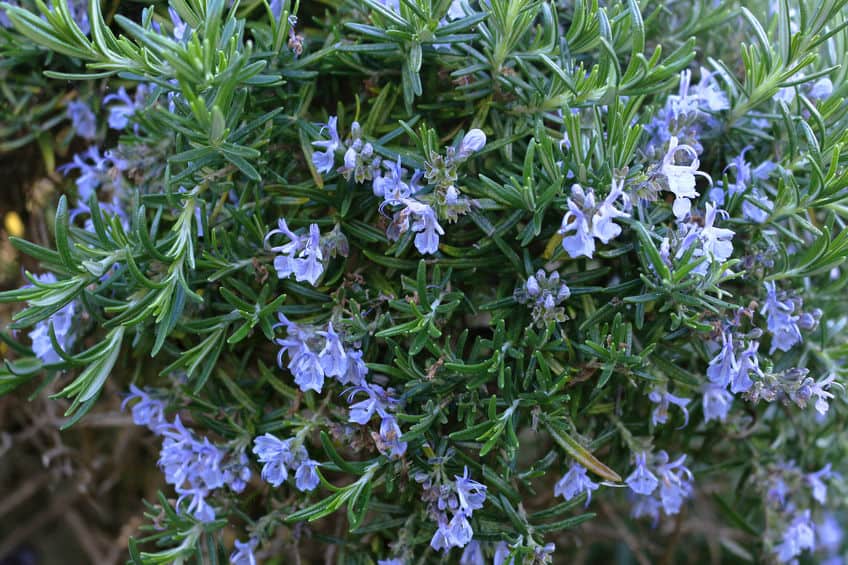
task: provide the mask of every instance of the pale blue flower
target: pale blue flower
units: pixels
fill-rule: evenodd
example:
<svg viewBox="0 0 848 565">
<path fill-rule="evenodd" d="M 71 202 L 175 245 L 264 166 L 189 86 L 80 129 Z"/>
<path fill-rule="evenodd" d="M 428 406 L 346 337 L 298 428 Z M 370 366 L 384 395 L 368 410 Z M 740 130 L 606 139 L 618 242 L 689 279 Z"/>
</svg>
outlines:
<svg viewBox="0 0 848 565">
<path fill-rule="evenodd" d="M 259 462 L 263 464 L 261 478 L 276 488 L 286 481 L 288 474 L 287 468 L 292 465 L 294 458 L 291 452 L 291 439 L 281 440 L 269 432 L 254 439 L 253 453 L 258 457 Z"/>
<path fill-rule="evenodd" d="M 762 315 L 767 316 L 767 329 L 772 335 L 771 347 L 769 353 L 773 354 L 775 350 L 788 351 L 802 340 L 799 325 L 799 316 L 795 314 L 795 310 L 800 310 L 799 304 L 791 300 L 779 300 L 777 296 L 776 285 L 773 281 L 767 281 L 765 285 L 767 292 L 766 300 L 760 311 Z"/>
<path fill-rule="evenodd" d="M 738 372 L 739 368 L 734 351 L 732 333 L 728 330 L 722 331 L 722 346 L 718 353 L 709 363 L 706 373 L 709 381 L 718 387 L 726 387 Z"/>
<path fill-rule="evenodd" d="M 555 485 L 554 492 L 554 496 L 562 496 L 567 502 L 584 492 L 587 496 L 585 506 L 589 505 L 591 500 L 592 492 L 600 487 L 588 477 L 586 468 L 578 463 L 573 462 L 568 471 Z"/>
<path fill-rule="evenodd" d="M 716 261 L 723 262 L 730 258 L 733 250 L 733 246 L 731 241 L 735 234 L 732 230 L 724 228 L 719 228 L 714 226 L 718 210 L 715 205 L 707 202 L 704 225 L 700 232 L 700 237 L 703 249 L 710 261 Z"/>
<path fill-rule="evenodd" d="M 403 175 L 405 171 L 401 166 L 401 159 L 399 155 L 396 162 L 384 161 L 383 165 L 389 173 L 382 176 L 373 178 L 373 193 L 377 196 L 383 198 L 387 204 L 396 205 L 400 204 L 412 194 L 412 189 L 403 179 Z"/>
<path fill-rule="evenodd" d="M 230 556 L 230 563 L 233 565 L 256 565 L 257 563 L 254 553 L 254 551 L 258 544 L 258 540 L 254 538 L 250 538 L 247 542 L 242 542 L 238 540 L 234 541 L 235 551 Z"/>
<path fill-rule="evenodd" d="M 691 399 L 687 398 L 683 398 L 670 393 L 663 387 L 655 387 L 649 394 L 649 400 L 657 405 L 652 412 L 651 420 L 654 425 L 663 424 L 667 422 L 670 405 L 674 405 L 680 408 L 684 416 L 684 422 L 681 428 L 688 424 L 689 414 L 687 407 Z"/>
<path fill-rule="evenodd" d="M 63 351 L 68 353 L 76 339 L 75 328 L 77 321 L 79 305 L 73 300 L 55 312 L 48 318 L 38 322 L 28 334 L 31 341 L 31 347 L 36 357 L 45 365 L 60 363 L 62 359 L 54 348 L 50 335 L 50 328 L 52 324 L 56 339 Z M 48 284 L 57 282 L 56 276 L 51 273 L 46 273 L 34 275 L 35 279 L 41 283 Z"/>
<path fill-rule="evenodd" d="M 96 116 L 87 103 L 80 100 L 68 102 L 67 109 L 67 114 L 71 121 L 76 134 L 85 139 L 91 140 L 95 138 L 97 134 L 97 129 Z"/>
<path fill-rule="evenodd" d="M 323 370 L 324 375 L 331 377 L 344 377 L 348 370 L 348 357 L 340 338 L 333 328 L 332 322 L 330 322 L 326 331 L 317 333 L 325 337 L 326 341 L 325 345 L 319 354 L 320 363 Z"/>
<path fill-rule="evenodd" d="M 336 150 L 341 146 L 341 142 L 337 128 L 337 116 L 330 116 L 327 123 L 322 128 L 322 133 L 325 127 L 331 139 L 327 140 L 312 141 L 312 146 L 325 150 L 322 152 L 315 151 L 312 156 L 312 161 L 317 171 L 321 174 L 327 174 L 333 170 Z"/>
<path fill-rule="evenodd" d="M 486 498 L 487 487 L 484 485 L 470 478 L 467 466 L 465 466 L 463 476 L 455 476 L 457 493 L 460 507 L 463 512 L 470 516 L 473 511 L 482 508 Z"/>
<path fill-rule="evenodd" d="M 314 287 L 324 270 L 324 255 L 321 245 L 321 235 L 317 224 L 310 224 L 308 235 L 304 236 L 297 235 L 289 229 L 285 219 L 281 218 L 278 221 L 278 228 L 269 231 L 265 238 L 265 245 L 268 246 L 270 238 L 276 235 L 282 235 L 289 239 L 288 243 L 278 246 L 270 247 L 269 250 L 278 253 L 274 261 L 274 266 L 279 278 L 284 279 L 294 274 L 296 281 L 307 281 Z"/>
<path fill-rule="evenodd" d="M 379 431 L 379 439 L 377 446 L 380 452 L 391 458 L 398 458 L 404 455 L 408 446 L 407 442 L 401 441 L 402 432 L 395 418 L 391 415 L 387 415 L 382 418 Z"/>
<path fill-rule="evenodd" d="M 465 513 L 461 511 L 455 514 L 447 525 L 446 532 L 446 537 L 451 547 L 463 547 L 470 542 L 473 536 L 473 530 Z"/>
<path fill-rule="evenodd" d="M 831 97 L 833 90 L 833 82 L 827 77 L 822 77 L 817 80 L 811 85 L 809 87 L 809 91 L 808 95 L 811 99 L 820 100 Z"/>
<path fill-rule="evenodd" d="M 759 367 L 759 362 L 758 353 L 759 342 L 755 341 L 751 341 L 748 346 L 740 355 L 738 359 L 738 370 L 734 375 L 731 384 L 731 390 L 734 394 L 742 392 L 746 392 L 754 385 L 749 375 L 752 373 L 760 378 L 764 377 Z"/>
<path fill-rule="evenodd" d="M 684 500 L 690 497 L 693 491 L 692 482 L 693 477 L 691 472 L 684 464 L 687 455 L 681 455 L 676 461 L 669 461 L 668 454 L 664 451 L 660 451 L 657 456 L 660 462 L 657 466 L 657 471 L 660 481 L 660 501 L 666 515 L 673 515 L 678 513 Z"/>
<path fill-rule="evenodd" d="M 809 510 L 803 510 L 797 514 L 789 524 L 785 530 L 782 537 L 782 541 L 774 550 L 779 561 L 784 563 L 788 563 L 792 561 L 806 549 L 813 550 L 815 547 L 815 527 L 811 519 Z"/>
<path fill-rule="evenodd" d="M 359 385 L 363 384 L 365 378 L 368 373 L 368 368 L 362 358 L 364 353 L 360 350 L 350 348 L 347 351 L 347 371 L 336 379 L 342 384 L 348 384 Z"/>
<path fill-rule="evenodd" d="M 142 108 L 148 92 L 147 87 L 142 84 L 137 86 L 134 98 L 131 98 L 123 86 L 119 88 L 116 93 L 105 96 L 103 100 L 104 105 L 110 104 L 108 107 L 109 112 L 108 123 L 110 128 L 118 130 L 122 130 L 126 128 L 129 123 L 131 117 Z M 117 101 L 117 104 L 110 103 Z"/>
<path fill-rule="evenodd" d="M 468 131 L 463 138 L 459 146 L 457 153 L 457 158 L 461 160 L 467 158 L 473 154 L 482 150 L 486 143 L 487 139 L 485 132 L 476 128 Z"/>
<path fill-rule="evenodd" d="M 834 474 L 831 469 L 832 467 L 831 463 L 827 463 L 821 470 L 806 474 L 804 478 L 811 490 L 813 498 L 824 506 L 827 502 L 827 485 L 824 480 L 833 478 Z"/>
<path fill-rule="evenodd" d="M 647 453 L 643 452 L 636 455 L 635 459 L 636 469 L 626 478 L 625 482 L 635 494 L 650 495 L 657 488 L 658 482 L 657 478 L 647 467 Z"/>
<path fill-rule="evenodd" d="M 146 426 L 152 430 L 156 430 L 166 422 L 164 414 L 165 408 L 165 403 L 161 400 L 151 398 L 147 393 L 132 383 L 130 386 L 130 393 L 124 400 L 121 405 L 121 410 L 124 410 L 127 404 L 135 400 L 139 400 L 133 406 L 131 410 L 134 423 L 139 426 Z"/>
<path fill-rule="evenodd" d="M 496 544 L 495 551 L 493 561 L 493 565 L 514 565 L 515 561 L 514 557 L 509 559 L 509 562 L 507 562 L 507 558 L 509 558 L 511 551 L 509 547 L 506 542 L 501 541 Z"/>
<path fill-rule="evenodd" d="M 620 199 L 626 208 L 629 203 L 629 199 L 623 191 L 623 181 L 617 181 L 613 180 L 611 190 L 604 200 L 600 204 L 592 217 L 592 235 L 606 245 L 613 239 L 619 236 L 622 230 L 621 226 L 612 221 L 617 218 L 629 217 L 631 215 L 614 207 Z"/>
<path fill-rule="evenodd" d="M 733 395 L 726 390 L 726 385 L 720 386 L 710 384 L 705 387 L 703 398 L 703 413 L 705 423 L 712 420 L 725 421 L 731 407 L 733 399 Z"/>
<path fill-rule="evenodd" d="M 459 562 L 460 565 L 486 565 L 486 561 L 483 552 L 482 546 L 477 540 L 472 540 L 464 549 Z"/>
<path fill-rule="evenodd" d="M 569 211 L 564 215 L 559 232 L 564 235 L 570 232 L 574 234 L 563 238 L 562 243 L 563 249 L 573 258 L 584 256 L 592 258 L 595 248 L 594 240 L 589 219 L 584 211 L 594 209 L 595 205 L 593 191 L 584 192 L 580 185 L 574 184 L 571 189 L 571 197 L 567 201 Z"/>
<path fill-rule="evenodd" d="M 295 473 L 296 487 L 302 491 L 311 491 L 315 489 L 319 483 L 320 479 L 317 472 L 318 462 L 311 459 L 307 459 L 300 462 Z"/>
</svg>

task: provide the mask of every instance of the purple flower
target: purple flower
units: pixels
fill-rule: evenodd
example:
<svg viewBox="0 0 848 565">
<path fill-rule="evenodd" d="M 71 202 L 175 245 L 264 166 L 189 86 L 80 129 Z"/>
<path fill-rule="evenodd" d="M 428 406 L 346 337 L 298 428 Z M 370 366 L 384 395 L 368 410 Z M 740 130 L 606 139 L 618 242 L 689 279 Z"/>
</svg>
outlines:
<svg viewBox="0 0 848 565">
<path fill-rule="evenodd" d="M 337 128 L 337 116 L 331 116 L 326 124 L 322 128 L 322 133 L 325 127 L 330 136 L 330 140 L 321 140 L 312 142 L 313 147 L 314 146 L 325 150 L 322 152 L 315 152 L 312 156 L 312 161 L 317 171 L 321 174 L 326 174 L 332 171 L 334 166 L 335 153 L 341 144 L 339 134 Z"/>
<path fill-rule="evenodd" d="M 482 508 L 486 498 L 487 487 L 479 482 L 473 480 L 469 477 L 467 465 L 462 476 L 455 476 L 457 493 L 461 510 L 470 516 L 473 511 Z"/>
<path fill-rule="evenodd" d="M 655 387 L 649 394 L 649 399 L 658 406 L 653 410 L 651 420 L 654 425 L 667 423 L 669 408 L 671 404 L 678 406 L 684 414 L 684 422 L 681 428 L 688 424 L 689 416 L 687 406 L 692 399 L 679 397 L 670 393 L 663 387 Z"/>
<path fill-rule="evenodd" d="M 288 475 L 287 468 L 293 463 L 293 456 L 290 449 L 291 445 L 291 439 L 282 440 L 269 433 L 267 433 L 262 436 L 255 438 L 253 452 L 257 456 L 260 463 L 263 463 L 261 474 L 261 478 L 276 488 L 286 481 Z"/>
<path fill-rule="evenodd" d="M 78 101 L 69 102 L 67 108 L 67 114 L 71 121 L 74 129 L 79 136 L 92 141 L 97 135 L 97 127 L 95 115 L 88 104 L 83 101 Z"/>
<path fill-rule="evenodd" d="M 146 426 L 154 431 L 166 422 L 164 417 L 165 403 L 160 400 L 152 399 L 146 392 L 131 384 L 130 389 L 131 393 L 125 398 L 121 405 L 121 410 L 124 410 L 127 404 L 134 400 L 140 400 L 132 406 L 132 415 L 134 423 L 139 426 Z"/>
<path fill-rule="evenodd" d="M 317 472 L 318 462 L 311 459 L 307 459 L 299 463 L 295 473 L 296 487 L 302 491 L 311 491 L 315 489 L 319 483 L 320 479 Z"/>
<path fill-rule="evenodd" d="M 412 221 L 411 230 L 417 233 L 414 239 L 415 246 L 420 253 L 425 254 L 435 254 L 438 250 L 439 241 L 440 235 L 444 235 L 444 230 L 438 222 L 435 212 L 431 206 L 412 200 L 407 200 L 406 204 L 415 219 Z"/>
<path fill-rule="evenodd" d="M 254 555 L 254 550 L 258 544 L 258 540 L 254 538 L 250 538 L 247 542 L 242 542 L 238 540 L 234 541 L 235 551 L 230 556 L 230 563 L 233 565 L 256 565 L 257 561 Z"/>
<path fill-rule="evenodd" d="M 656 488 L 658 484 L 658 479 L 647 467 L 647 454 L 643 452 L 636 455 L 636 469 L 627 477 L 625 481 L 632 491 L 637 494 L 650 495 Z"/>
<path fill-rule="evenodd" d="M 379 385 L 366 383 L 360 386 L 353 387 L 348 396 L 348 402 L 351 402 L 357 392 L 365 392 L 369 396 L 366 399 L 353 404 L 350 407 L 349 421 L 363 425 L 367 425 L 376 412 L 383 418 L 388 417 L 388 403 L 385 392 Z"/>
<path fill-rule="evenodd" d="M 733 399 L 733 395 L 726 390 L 724 386 L 719 386 L 712 384 L 706 386 L 703 397 L 703 411 L 705 423 L 715 419 L 724 422 L 731 407 Z"/>
<path fill-rule="evenodd" d="M 350 349 L 347 352 L 347 369 L 344 375 L 340 375 L 337 380 L 342 384 L 362 385 L 366 376 L 368 373 L 368 369 L 365 363 L 362 359 L 364 353 L 360 350 Z"/>
<path fill-rule="evenodd" d="M 563 496 L 566 502 L 586 491 L 587 497 L 585 506 L 589 505 L 593 491 L 598 489 L 599 485 L 595 483 L 588 477 L 586 468 L 578 463 L 573 462 L 568 471 L 555 485 L 554 492 L 554 496 Z"/>
<path fill-rule="evenodd" d="M 445 517 L 441 517 L 437 527 L 437 529 L 432 538 L 430 544 L 431 548 L 437 551 L 450 549 L 453 545 L 449 535 L 448 525 Z"/>
</svg>

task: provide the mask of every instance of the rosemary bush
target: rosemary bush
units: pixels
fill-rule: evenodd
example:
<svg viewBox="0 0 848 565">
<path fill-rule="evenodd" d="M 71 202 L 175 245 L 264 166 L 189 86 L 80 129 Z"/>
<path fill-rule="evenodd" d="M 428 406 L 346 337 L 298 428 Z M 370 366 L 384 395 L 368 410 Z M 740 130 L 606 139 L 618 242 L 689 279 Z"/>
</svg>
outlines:
<svg viewBox="0 0 848 565">
<path fill-rule="evenodd" d="M 22 304 L 3 339 L 7 347 L 0 392 L 21 395 L 48 389 L 63 405 L 69 428 L 102 402 L 107 381 L 124 390 L 123 407 L 161 441 L 162 489 L 128 548 L 133 563 L 282 563 L 286 556 L 340 563 L 506 563 L 678 561 L 842 563 L 846 449 L 844 401 L 848 210 L 847 0 L 761 1 L 436 0 L 180 1 L 145 8 L 114 2 L 4 0 L 0 14 L 4 77 L 3 150 L 38 144 L 54 168 L 56 146 L 79 151 L 56 169 L 67 178 L 52 224 L 53 248 L 13 238 L 14 245 L 41 265 L 20 289 L 0 293 L 0 301 Z"/>
</svg>

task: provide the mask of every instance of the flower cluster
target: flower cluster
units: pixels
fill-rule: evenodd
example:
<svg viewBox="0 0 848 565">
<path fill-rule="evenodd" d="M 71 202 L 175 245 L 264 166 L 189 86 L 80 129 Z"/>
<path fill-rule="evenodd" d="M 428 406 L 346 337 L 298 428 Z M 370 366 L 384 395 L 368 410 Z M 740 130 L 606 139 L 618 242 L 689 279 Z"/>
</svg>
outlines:
<svg viewBox="0 0 848 565">
<path fill-rule="evenodd" d="M 464 547 L 471 542 L 474 532 L 469 521 L 474 511 L 482 508 L 486 499 L 487 487 L 470 478 L 467 467 L 465 467 L 462 476 L 455 476 L 452 481 L 443 476 L 443 473 L 420 473 L 415 476 L 416 480 L 422 484 L 422 500 L 427 502 L 430 515 L 437 524 L 437 529 L 429 543 L 433 549 L 446 551 L 453 547 Z"/>
<path fill-rule="evenodd" d="M 293 275 L 297 281 L 307 281 L 314 287 L 324 272 L 327 260 L 336 254 L 347 255 L 347 241 L 337 226 L 328 236 L 322 236 L 317 224 L 310 224 L 308 235 L 299 235 L 290 230 L 285 219 L 281 217 L 278 221 L 278 227 L 269 231 L 265 237 L 265 246 L 271 251 L 277 254 L 274 260 L 274 267 L 280 279 L 285 279 Z M 268 246 L 271 238 L 278 235 L 282 235 L 289 239 L 287 243 L 276 246 Z"/>
<path fill-rule="evenodd" d="M 162 445 L 158 462 L 167 483 L 171 484 L 179 496 L 177 503 L 178 508 L 183 507 L 183 501 L 188 501 L 183 510 L 203 523 L 215 520 L 216 512 L 208 498 L 217 490 L 225 487 L 237 494 L 244 490 L 252 474 L 244 448 L 227 448 L 214 444 L 207 438 L 198 439 L 194 432 L 185 427 L 177 414 L 171 423 L 165 419 L 165 402 L 132 385 L 130 394 L 123 400 L 122 409 L 132 402 L 132 416 L 136 425 L 145 426 L 162 438 Z"/>
<path fill-rule="evenodd" d="M 684 501 L 692 496 L 694 486 L 692 472 L 684 465 L 687 455 L 682 455 L 672 462 L 665 451 L 660 451 L 651 457 L 651 464 L 647 452 L 638 453 L 635 457 L 636 468 L 624 481 L 633 493 L 632 512 L 633 517 L 650 517 L 655 523 L 659 520 L 660 510 L 667 516 L 679 513 Z"/>
<path fill-rule="evenodd" d="M 561 304 L 570 297 L 571 293 L 566 283 L 560 280 L 558 271 L 548 275 L 541 268 L 536 274 L 529 277 L 522 288 L 516 289 L 513 296 L 519 303 L 532 305 L 532 318 L 539 326 L 544 327 L 550 322 L 564 322 L 567 317 Z"/>
<path fill-rule="evenodd" d="M 254 439 L 253 453 L 257 456 L 259 462 L 263 464 L 261 478 L 276 488 L 288 479 L 288 471 L 294 472 L 296 489 L 303 491 L 310 491 L 315 489 L 321 480 L 317 472 L 318 462 L 310 458 L 300 435 L 286 440 L 281 440 L 272 434 L 267 433 Z"/>
</svg>

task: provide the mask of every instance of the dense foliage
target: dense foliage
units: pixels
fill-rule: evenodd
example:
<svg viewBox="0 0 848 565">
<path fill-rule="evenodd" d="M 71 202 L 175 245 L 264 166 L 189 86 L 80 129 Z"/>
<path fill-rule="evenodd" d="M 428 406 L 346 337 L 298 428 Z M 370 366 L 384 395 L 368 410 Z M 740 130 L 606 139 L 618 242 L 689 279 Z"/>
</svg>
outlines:
<svg viewBox="0 0 848 565">
<path fill-rule="evenodd" d="M 2 0 L 2 149 L 8 153 L 35 143 L 66 182 L 52 222 L 53 248 L 13 238 L 14 245 L 41 265 L 24 287 L 0 294 L 0 301 L 23 304 L 6 334 L 0 392 L 20 396 L 46 387 L 66 409 L 66 428 L 79 423 L 101 401 L 107 380 L 125 390 L 124 407 L 161 442 L 162 489 L 128 548 L 134 563 L 283 561 L 285 555 L 337 563 L 521 562 L 673 562 L 697 552 L 715 561 L 842 562 L 845 473 L 846 281 L 848 199 L 847 0 L 753 2 L 546 0 L 244 0 L 171 0 L 169 7 L 65 0 Z"/>
</svg>

